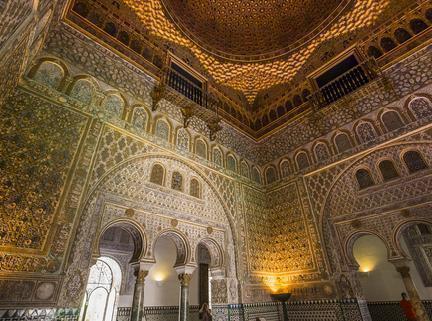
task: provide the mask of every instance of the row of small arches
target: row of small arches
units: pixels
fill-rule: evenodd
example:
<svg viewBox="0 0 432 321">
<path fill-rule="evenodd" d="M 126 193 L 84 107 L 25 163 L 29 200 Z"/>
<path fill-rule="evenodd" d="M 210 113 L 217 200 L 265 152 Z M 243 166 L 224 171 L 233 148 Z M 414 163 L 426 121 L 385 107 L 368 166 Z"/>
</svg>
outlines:
<svg viewBox="0 0 432 321">
<path fill-rule="evenodd" d="M 117 39 L 124 45 L 160 69 L 163 66 L 162 51 L 154 45 L 145 40 L 145 38 L 138 32 L 131 30 L 126 30 L 126 26 L 116 21 L 107 14 L 104 14 L 100 8 L 90 8 L 90 5 L 82 1 L 77 1 L 73 7 L 73 11 L 104 31 L 109 35 Z"/>
<path fill-rule="evenodd" d="M 390 51 L 409 40 L 415 35 L 419 34 L 426 30 L 432 23 L 432 8 L 427 8 L 424 12 L 420 12 L 418 17 L 412 18 L 408 23 L 406 27 L 399 26 L 391 32 L 377 40 L 375 44 L 368 46 L 367 52 L 368 56 L 376 58 L 380 58 L 385 53 Z"/>
<path fill-rule="evenodd" d="M 359 145 L 369 143 L 379 136 L 399 129 L 403 127 L 408 123 L 412 121 L 418 121 L 426 119 L 432 115 L 432 103 L 428 96 L 419 96 L 409 100 L 407 116 L 403 117 L 399 110 L 386 108 L 380 113 L 375 121 L 364 119 L 357 121 L 353 128 L 353 133 L 347 130 L 340 130 L 334 134 L 331 139 L 332 145 L 326 140 L 319 140 L 313 144 L 311 152 L 304 150 L 297 151 L 294 155 L 295 166 L 291 166 L 291 162 L 285 158 L 280 161 L 278 169 L 275 165 L 269 165 L 264 172 L 266 183 L 271 184 L 279 179 L 279 173 L 281 178 L 286 177 L 296 171 L 301 171 L 306 169 L 315 163 L 322 163 L 327 161 L 333 156 L 346 152 Z"/>
<path fill-rule="evenodd" d="M 141 131 L 150 132 L 163 141 L 175 144 L 178 149 L 185 151 L 192 152 L 199 157 L 207 160 L 211 160 L 217 165 L 225 168 L 233 172 L 239 172 L 242 176 L 253 179 L 260 184 L 262 176 L 257 168 L 250 172 L 250 166 L 246 161 L 242 160 L 239 167 L 237 157 L 230 153 L 224 153 L 221 148 L 213 145 L 211 153 L 208 142 L 198 135 L 192 142 L 192 136 L 189 131 L 181 126 L 177 127 L 174 132 L 172 123 L 168 120 L 161 116 L 152 117 L 152 113 L 145 107 L 139 105 L 130 107 L 125 97 L 119 92 L 112 90 L 103 93 L 98 83 L 92 77 L 81 75 L 71 78 L 65 65 L 61 62 L 54 59 L 46 58 L 39 61 L 30 71 L 28 77 L 44 85 L 65 93 L 80 103 L 87 106 L 94 104 L 100 104 L 100 108 L 103 112 L 107 111 L 112 117 L 130 122 L 137 130 Z"/>
<path fill-rule="evenodd" d="M 171 189 L 181 192 L 188 192 L 189 195 L 198 198 L 202 198 L 202 190 L 200 182 L 195 178 L 191 178 L 189 184 L 189 190 L 187 191 L 185 187 L 185 181 L 182 174 L 177 171 L 173 171 L 171 178 L 171 183 L 170 185 Z M 161 186 L 165 186 L 165 180 L 166 172 L 164 167 L 160 164 L 157 163 L 152 166 L 149 180 L 151 183 L 156 184 Z"/>
<path fill-rule="evenodd" d="M 151 63 L 161 70 L 163 66 L 163 52 L 155 45 L 146 40 L 141 34 L 133 30 L 128 31 L 124 25 L 112 18 L 107 17 L 96 8 L 90 8 L 90 5 L 82 1 L 77 1 L 73 7 L 73 11 L 89 21 L 107 33 L 107 34 L 116 39 L 128 48 Z M 251 120 L 245 114 L 238 111 L 229 104 L 223 104 L 222 108 L 233 117 L 241 122 L 246 124 L 251 127 L 253 125 Z"/>
<path fill-rule="evenodd" d="M 429 168 L 425 161 L 423 157 L 419 152 L 414 150 L 406 151 L 402 156 L 402 160 L 407 169 L 410 174 L 416 173 L 417 172 Z M 383 182 L 386 182 L 400 177 L 401 175 L 396 168 L 393 161 L 388 159 L 386 159 L 379 162 L 377 166 L 382 178 Z M 356 171 L 355 176 L 360 190 L 376 185 L 376 183 L 372 176 L 369 168 L 361 168 Z"/>
<path fill-rule="evenodd" d="M 291 97 L 285 101 L 285 103 L 277 105 L 277 107 L 271 110 L 260 118 L 256 120 L 252 127 L 255 131 L 265 127 L 272 122 L 286 114 L 288 112 L 308 101 L 308 97 L 312 94 L 309 89 L 302 89 L 301 93 L 295 94 Z"/>
</svg>

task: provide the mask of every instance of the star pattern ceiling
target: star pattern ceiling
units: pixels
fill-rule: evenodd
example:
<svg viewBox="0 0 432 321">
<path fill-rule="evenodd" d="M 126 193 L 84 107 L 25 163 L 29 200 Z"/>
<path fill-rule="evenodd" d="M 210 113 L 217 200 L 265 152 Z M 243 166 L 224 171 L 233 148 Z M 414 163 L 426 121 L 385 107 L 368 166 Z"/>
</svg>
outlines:
<svg viewBox="0 0 432 321">
<path fill-rule="evenodd" d="M 282 23 L 281 19 L 286 17 L 286 13 L 281 13 L 275 21 L 270 24 L 271 30 L 257 31 L 261 23 L 248 17 L 255 17 L 252 12 L 248 14 L 244 12 L 240 14 L 227 8 L 235 4 L 244 9 L 247 5 L 239 5 L 244 1 L 203 1 L 201 5 L 193 5 L 196 1 L 182 1 L 183 9 L 171 12 L 176 18 L 184 24 L 189 24 L 191 30 L 186 32 L 176 24 L 160 0 L 124 0 L 124 3 L 131 8 L 153 36 L 186 48 L 197 58 L 201 65 L 217 84 L 223 85 L 243 93 L 251 105 L 258 93 L 277 85 L 289 83 L 308 61 L 311 56 L 323 43 L 374 25 L 382 13 L 391 5 L 400 5 L 397 0 L 361 0 L 341 2 L 338 7 L 336 1 L 289 1 L 289 3 L 297 3 L 298 8 L 291 13 L 301 14 L 301 8 L 305 8 L 305 12 L 322 13 L 321 24 L 319 17 L 308 18 L 313 24 L 307 28 L 296 23 L 304 21 L 305 17 L 296 19 L 289 23 L 289 27 L 283 27 L 280 32 L 282 36 L 289 28 L 296 29 L 306 28 L 286 37 L 275 35 L 276 22 Z M 226 42 L 217 40 L 224 34 L 219 30 L 215 31 L 211 38 L 210 26 L 206 24 L 201 28 L 199 24 L 205 22 L 205 17 L 197 15 L 205 13 L 205 3 L 212 8 L 213 13 L 208 13 L 207 18 L 213 17 L 218 8 L 224 8 L 217 16 L 226 11 L 237 16 L 224 22 L 225 28 L 231 30 L 230 34 L 236 33 L 234 28 L 240 32 L 235 37 L 237 43 L 231 43 L 227 47 Z M 275 12 L 274 3 L 285 1 L 245 1 L 254 5 L 254 14 L 262 19 L 268 11 L 267 22 Z M 303 37 L 304 33 L 321 26 L 320 30 L 311 39 L 305 41 L 294 50 L 287 50 L 293 42 Z M 270 39 L 262 39 L 261 46 L 251 45 L 252 35 L 242 37 L 249 27 L 259 37 L 265 37 L 266 33 Z M 279 46 L 279 56 L 266 57 L 266 48 L 264 43 L 278 39 L 269 49 L 271 51 Z M 195 20 L 182 20 L 181 16 L 175 16 L 184 13 L 185 8 L 196 8 L 193 14 Z M 230 58 L 229 53 L 222 57 L 220 48 L 227 52 L 242 54 L 246 58 L 242 61 Z M 338 12 L 338 16 L 331 19 L 326 15 L 333 14 L 341 5 L 345 5 L 343 12 Z M 264 60 L 256 61 L 257 55 L 262 50 Z M 253 61 L 246 61 L 248 51 L 252 53 Z M 197 42 L 202 38 L 208 42 L 198 45 Z M 174 0 L 164 0 L 171 5 Z M 314 6 L 322 10 L 309 9 Z M 238 23 L 234 23 L 237 19 L 241 19 Z M 197 33 L 193 37 L 190 32 Z M 204 34 L 199 33 L 204 28 Z M 327 23 L 325 28 L 321 25 Z"/>
</svg>

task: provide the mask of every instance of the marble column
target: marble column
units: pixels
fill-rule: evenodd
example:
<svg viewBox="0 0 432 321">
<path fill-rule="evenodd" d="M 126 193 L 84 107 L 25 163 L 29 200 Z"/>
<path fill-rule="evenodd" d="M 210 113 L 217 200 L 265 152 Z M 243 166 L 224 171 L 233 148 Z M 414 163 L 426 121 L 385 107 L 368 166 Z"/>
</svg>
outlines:
<svg viewBox="0 0 432 321">
<path fill-rule="evenodd" d="M 192 275 L 187 273 L 182 273 L 178 275 L 178 278 L 180 282 L 180 290 L 179 311 L 179 316 L 178 320 L 181 321 L 188 321 L 189 319 L 189 285 Z"/>
<path fill-rule="evenodd" d="M 185 266 L 179 266 L 175 268 L 176 272 L 177 272 L 180 285 L 179 311 L 178 321 L 189 321 L 189 284 L 196 266 L 187 265 Z"/>
<path fill-rule="evenodd" d="M 145 267 L 141 265 L 137 265 L 135 268 L 136 281 L 135 283 L 133 299 L 131 315 L 131 321 L 142 321 L 144 318 L 144 297 L 145 279 L 148 274 L 149 267 Z"/>
<path fill-rule="evenodd" d="M 422 303 L 409 271 L 410 269 L 405 262 L 397 262 L 393 264 L 396 266 L 396 270 L 400 273 L 401 276 L 410 300 L 412 304 L 415 311 L 417 317 L 417 321 L 428 321 L 430 320 L 424 307 Z"/>
</svg>

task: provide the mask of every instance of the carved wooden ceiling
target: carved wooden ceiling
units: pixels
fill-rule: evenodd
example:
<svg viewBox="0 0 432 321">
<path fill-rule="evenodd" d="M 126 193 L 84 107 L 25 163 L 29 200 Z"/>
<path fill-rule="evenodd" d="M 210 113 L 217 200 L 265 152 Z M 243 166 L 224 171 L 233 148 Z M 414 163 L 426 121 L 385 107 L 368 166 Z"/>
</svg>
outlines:
<svg viewBox="0 0 432 321">
<path fill-rule="evenodd" d="M 122 24 L 142 35 L 156 47 L 171 51 L 208 79 L 210 84 L 226 98 L 224 103 L 231 106 L 223 108 L 229 115 L 254 131 L 255 122 L 272 108 L 284 103 L 283 116 L 290 107 L 284 104 L 289 91 L 301 96 L 305 89 L 310 92 L 307 82 L 307 75 L 319 68 L 330 59 L 369 35 L 372 31 L 417 1 L 412 0 L 247 0 L 76 0 L 71 3 L 83 2 L 95 4 L 107 11 L 101 15 L 110 14 L 114 17 L 120 19 Z M 91 14 L 85 18 L 97 25 L 97 20 L 92 18 Z M 280 126 L 279 111 L 276 117 Z M 104 28 L 106 21 L 98 27 Z M 260 128 L 266 127 L 260 122 Z M 276 120 L 271 118 L 270 123 Z"/>
</svg>

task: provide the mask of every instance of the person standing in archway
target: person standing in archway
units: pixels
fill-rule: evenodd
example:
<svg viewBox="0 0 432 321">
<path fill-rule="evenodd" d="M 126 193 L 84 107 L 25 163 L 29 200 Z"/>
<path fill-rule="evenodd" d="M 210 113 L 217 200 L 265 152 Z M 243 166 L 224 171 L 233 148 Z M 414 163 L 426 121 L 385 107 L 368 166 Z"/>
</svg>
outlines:
<svg viewBox="0 0 432 321">
<path fill-rule="evenodd" d="M 403 310 L 406 317 L 408 321 L 417 321 L 417 318 L 413 307 L 410 301 L 410 300 L 407 299 L 407 294 L 405 293 L 401 293 L 402 300 L 400 301 L 400 305 Z"/>
</svg>

